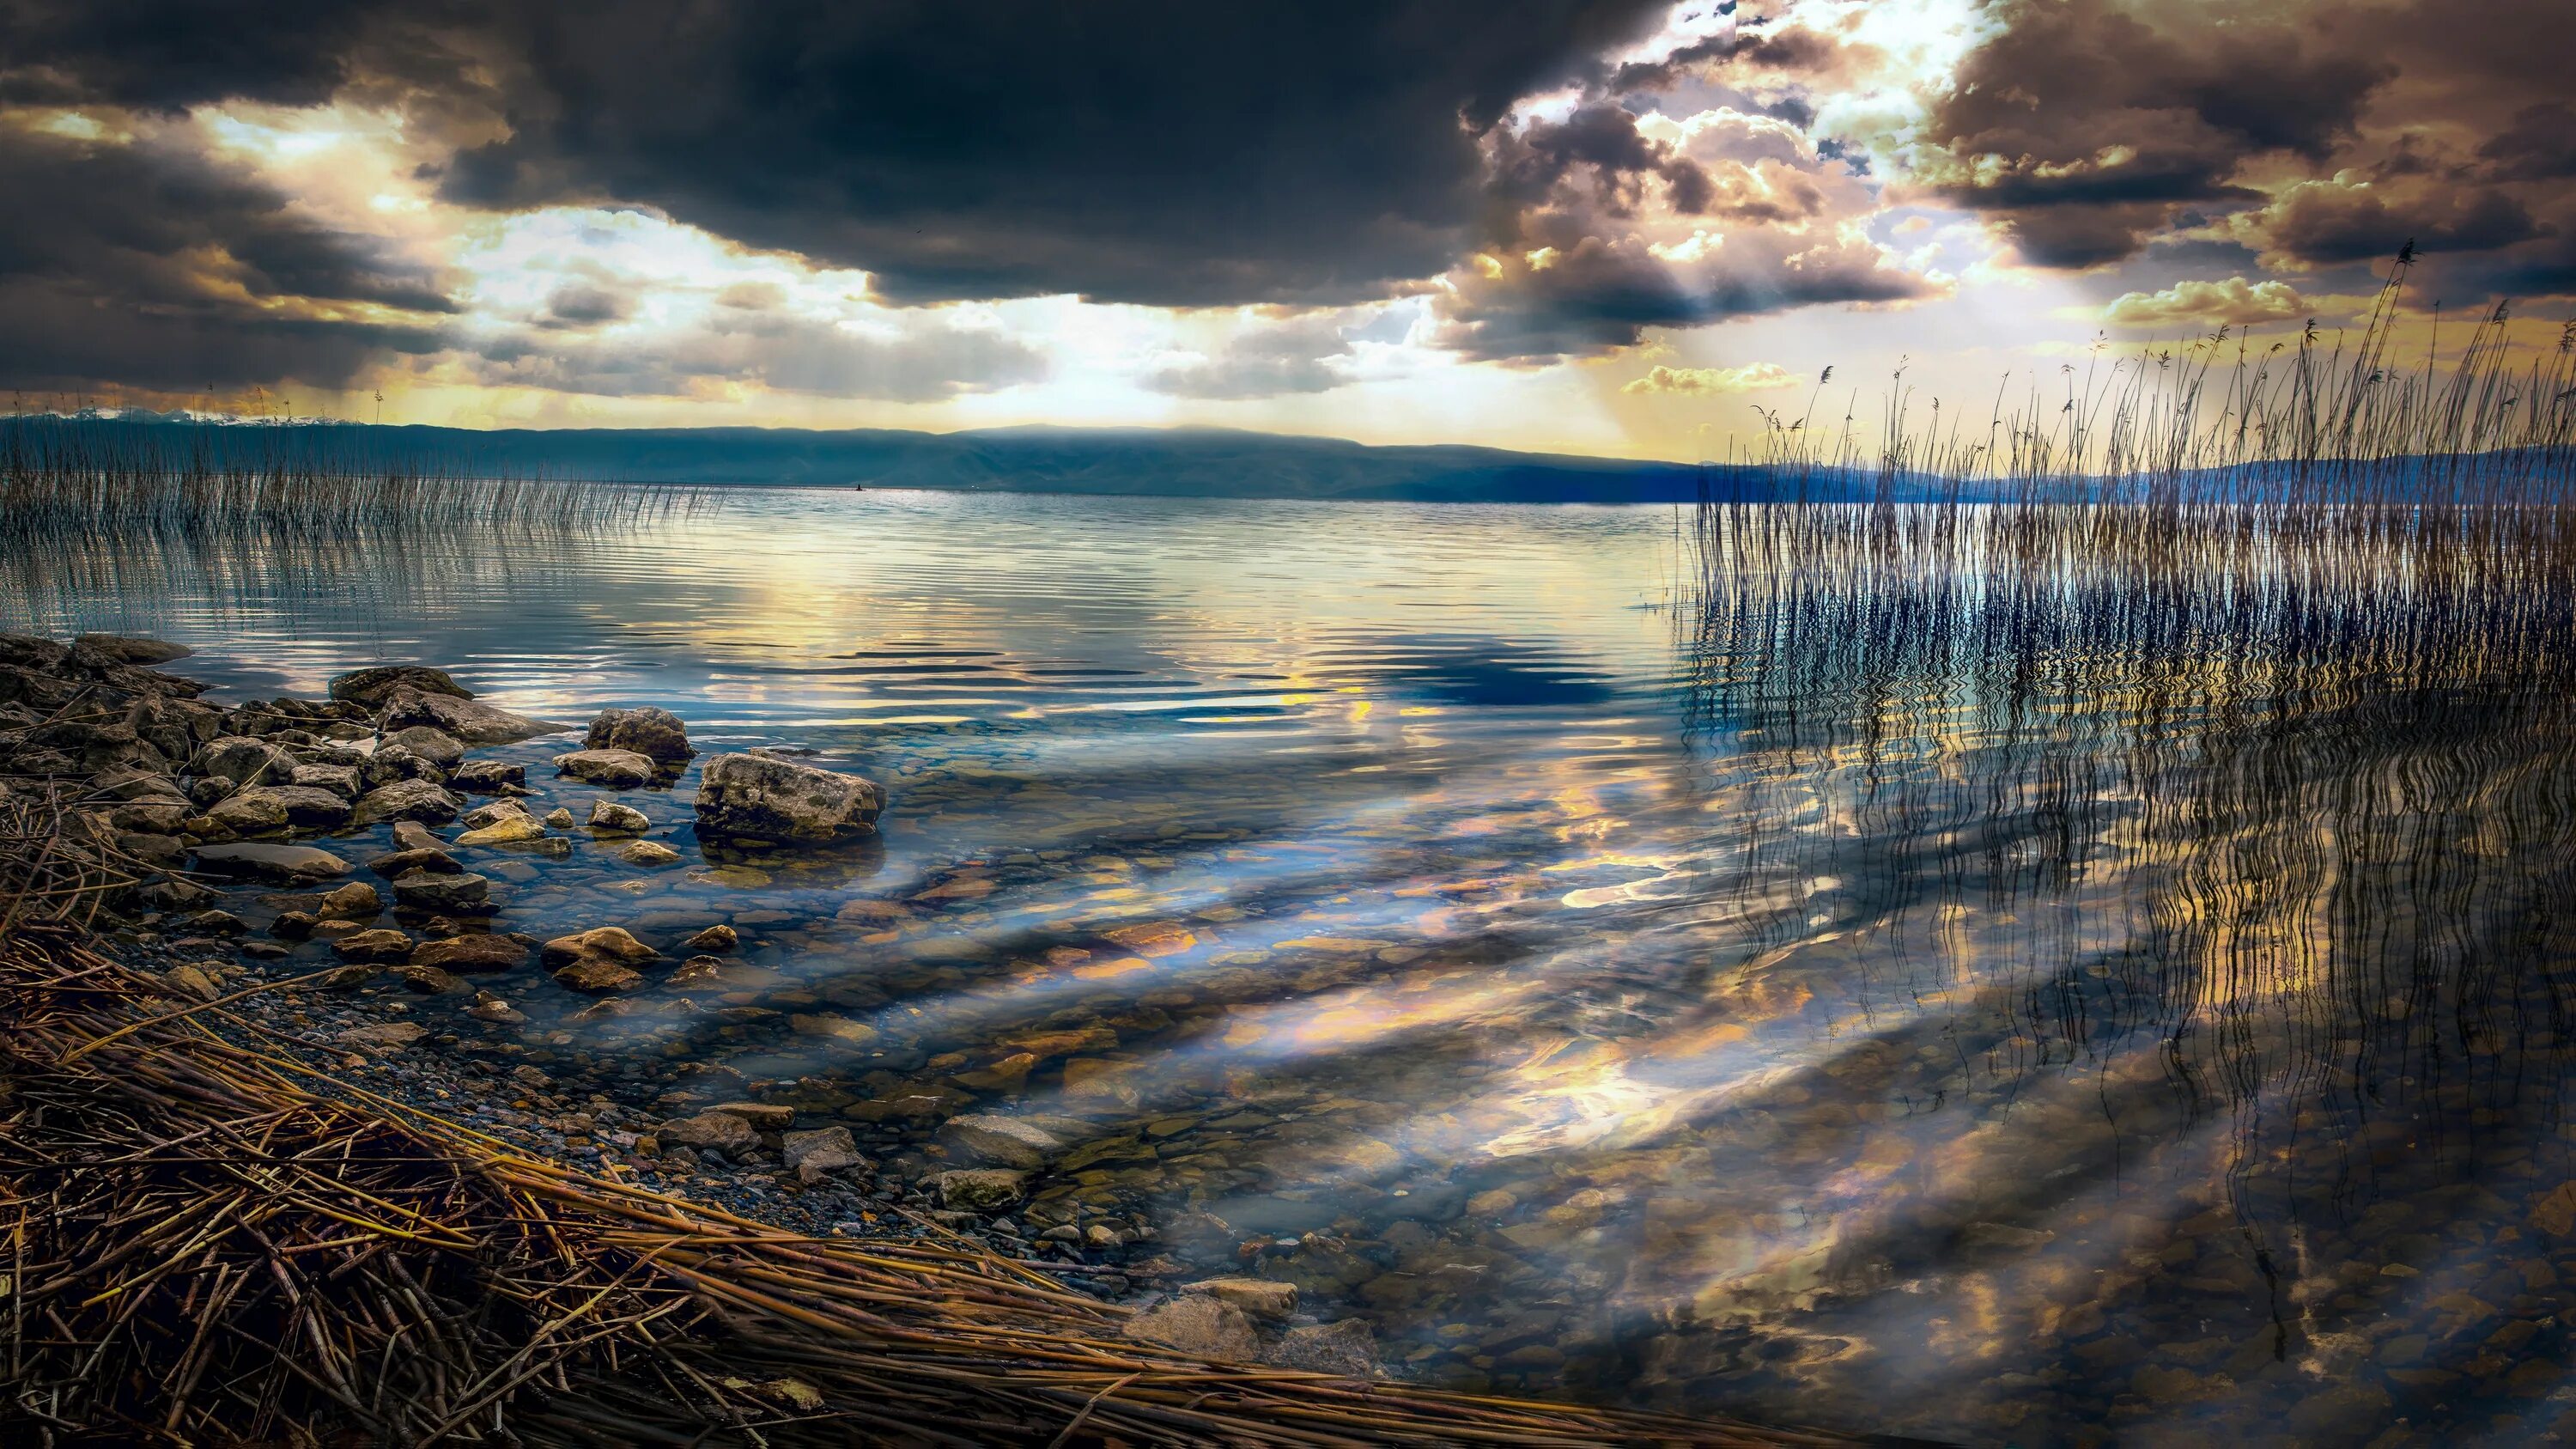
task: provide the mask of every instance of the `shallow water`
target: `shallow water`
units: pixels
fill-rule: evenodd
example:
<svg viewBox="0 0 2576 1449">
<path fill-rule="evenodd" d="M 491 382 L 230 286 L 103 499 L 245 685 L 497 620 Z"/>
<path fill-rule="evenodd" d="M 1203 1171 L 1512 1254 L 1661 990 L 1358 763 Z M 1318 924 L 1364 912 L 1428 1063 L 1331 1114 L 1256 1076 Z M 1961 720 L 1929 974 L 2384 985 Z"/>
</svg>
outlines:
<svg viewBox="0 0 2576 1449">
<path fill-rule="evenodd" d="M 2070 611 L 2082 580 L 2022 605 L 2012 650 L 1946 632 L 2012 601 L 1899 571 L 1732 580 L 1707 599 L 1673 512 L 787 492 L 750 494 L 663 528 L 570 542 L 403 547 L 345 568 L 323 552 L 126 558 L 15 583 L 12 626 L 154 633 L 199 647 L 183 669 L 236 694 L 318 693 L 329 674 L 377 659 L 439 663 L 502 706 L 561 719 L 644 702 L 677 711 L 702 751 L 785 744 L 888 786 L 882 847 L 808 859 L 706 860 L 686 830 L 694 775 L 632 795 L 689 859 L 662 872 L 626 866 L 583 836 L 568 863 L 490 852 L 468 865 L 510 883 L 498 926 L 546 935 L 623 923 L 660 945 L 723 918 L 756 944 L 728 994 L 646 991 L 640 1013 L 596 1021 L 535 972 L 503 986 L 562 1050 L 721 1061 L 915 1147 L 958 1111 L 1040 1116 L 1083 1145 L 1039 1181 L 1031 1221 L 1150 1222 L 1173 1259 L 1297 1281 L 1313 1308 L 1368 1317 L 1390 1362 L 1423 1377 L 1978 1441 L 2184 1440 L 2540 1439 L 2576 1399 L 2560 1368 L 2576 1306 L 2576 1169 L 2561 1129 L 2571 768 L 2562 687 L 2504 649 L 2430 679 L 2384 597 L 2265 595 L 2308 631 L 2267 653 L 2229 645 L 2261 629 L 2164 600 Z M 531 771 L 539 810 L 599 793 Z"/>
</svg>

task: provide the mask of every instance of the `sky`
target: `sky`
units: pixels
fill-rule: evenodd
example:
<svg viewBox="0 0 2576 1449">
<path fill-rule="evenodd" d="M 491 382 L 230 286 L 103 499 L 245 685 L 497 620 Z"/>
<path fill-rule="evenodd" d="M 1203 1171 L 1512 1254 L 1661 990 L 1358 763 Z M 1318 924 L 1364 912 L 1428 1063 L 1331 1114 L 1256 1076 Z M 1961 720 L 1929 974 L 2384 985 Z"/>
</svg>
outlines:
<svg viewBox="0 0 2576 1449">
<path fill-rule="evenodd" d="M 1775 412 L 1874 412 L 1896 386 L 1973 408 L 2095 358 L 2142 358 L 2227 327 L 2232 338 L 2351 326 L 2402 244 L 2417 252 L 2407 323 L 2434 344 L 2437 323 L 2512 297 L 2524 341 L 2546 346 L 2576 297 L 2576 124 L 2560 53 L 2568 0 L 1367 0 L 1274 5 L 645 0 L 207 3 L 203 0 L 0 0 L 0 382 L 25 408 L 93 404 L 474 426 L 1224 426 L 1361 439 L 1677 459 L 1724 457 Z"/>
</svg>

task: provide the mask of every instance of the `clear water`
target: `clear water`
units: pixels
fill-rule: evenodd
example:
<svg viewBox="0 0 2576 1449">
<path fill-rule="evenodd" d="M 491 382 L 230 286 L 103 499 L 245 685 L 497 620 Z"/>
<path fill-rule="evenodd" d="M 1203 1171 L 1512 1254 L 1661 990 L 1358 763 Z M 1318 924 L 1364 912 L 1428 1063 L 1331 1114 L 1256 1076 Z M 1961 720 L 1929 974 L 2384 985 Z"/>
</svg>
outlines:
<svg viewBox="0 0 2576 1449">
<path fill-rule="evenodd" d="M 235 694 L 310 693 L 359 662 L 435 662 L 502 706 L 565 720 L 645 702 L 678 712 L 702 751 L 787 744 L 888 787 L 882 848 L 809 859 L 706 860 L 685 828 L 693 783 L 632 795 L 689 859 L 657 872 L 579 838 L 568 862 L 490 852 L 472 864 L 507 882 L 500 926 L 545 935 L 621 923 L 664 945 L 717 918 L 742 927 L 756 971 L 718 998 L 650 988 L 639 1013 L 596 1020 L 535 971 L 500 986 L 567 1049 L 721 1061 L 917 1143 L 964 1110 L 1039 1116 L 1083 1145 L 1038 1185 L 1041 1204 L 1153 1221 L 1174 1260 L 1295 1280 L 1313 1308 L 1368 1317 L 1391 1363 L 1421 1378 L 1989 1442 L 2169 1442 L 2218 1431 L 2261 1442 L 2540 1441 L 2576 1399 L 2560 1369 L 2576 1302 L 2556 1026 L 2567 991 L 2547 910 L 2566 897 L 2563 731 L 2509 681 L 2472 680 L 2438 709 L 2352 687 L 2299 719 L 2158 699 L 2125 643 L 2061 640 L 2037 689 L 1882 650 L 1868 611 L 1710 633 L 1673 512 L 774 492 L 644 532 L 555 543 L 419 545 L 339 564 L 328 555 L 110 559 L 111 571 L 21 578 L 13 625 L 146 632 L 197 646 L 185 669 Z M 2392 780 L 2384 859 L 2331 842 L 2365 779 Z M 544 806 L 595 795 L 532 770 Z"/>
</svg>

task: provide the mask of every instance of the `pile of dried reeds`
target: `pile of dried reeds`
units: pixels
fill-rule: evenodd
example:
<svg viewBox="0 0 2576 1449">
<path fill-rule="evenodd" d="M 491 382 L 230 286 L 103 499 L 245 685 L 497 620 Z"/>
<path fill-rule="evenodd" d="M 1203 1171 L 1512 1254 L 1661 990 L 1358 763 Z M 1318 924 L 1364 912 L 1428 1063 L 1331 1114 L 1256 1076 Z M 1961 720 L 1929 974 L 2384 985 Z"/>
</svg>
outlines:
<svg viewBox="0 0 2576 1449">
<path fill-rule="evenodd" d="M 1198 1360 L 1118 1335 L 1129 1311 L 1072 1293 L 1027 1266 L 938 1242 L 802 1237 L 519 1153 L 504 1143 L 345 1083 L 229 1008 L 106 955 L 78 919 L 83 889 L 25 900 L 0 950 L 0 1433 L 5 1442 L 703 1444 L 1824 1444 L 1828 1436 L 1430 1391 L 1411 1386 Z M 54 846 L 22 828 L 0 846 L 23 867 Z M 302 990 L 300 978 L 251 989 Z"/>
</svg>

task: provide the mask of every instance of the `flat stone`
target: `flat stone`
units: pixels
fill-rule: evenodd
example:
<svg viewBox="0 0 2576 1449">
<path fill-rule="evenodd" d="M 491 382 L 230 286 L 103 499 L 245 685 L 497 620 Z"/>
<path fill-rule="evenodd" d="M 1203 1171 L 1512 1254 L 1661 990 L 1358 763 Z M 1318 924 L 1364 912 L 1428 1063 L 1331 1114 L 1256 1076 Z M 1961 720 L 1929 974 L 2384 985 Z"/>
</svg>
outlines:
<svg viewBox="0 0 2576 1449">
<path fill-rule="evenodd" d="M 654 763 L 648 756 L 626 750 L 581 750 L 558 755 L 552 761 L 561 775 L 616 789 L 635 788 L 652 783 L 656 775 Z"/>
<path fill-rule="evenodd" d="M 942 1142 L 975 1158 L 1009 1168 L 1036 1170 L 1066 1151 L 1069 1144 L 1045 1129 L 1021 1119 L 989 1114 L 969 1114 L 950 1119 L 941 1129 Z"/>
<path fill-rule="evenodd" d="M 432 850 L 441 848 L 444 842 L 424 825 L 415 820 L 405 819 L 394 824 L 392 835 L 393 845 L 397 851 Z"/>
<path fill-rule="evenodd" d="M 236 843 L 201 846 L 196 853 L 198 866 L 216 874 L 288 885 L 310 884 L 343 876 L 350 870 L 348 862 L 329 852 L 315 847 L 265 843 Z"/>
<path fill-rule="evenodd" d="M 414 949 L 411 964 L 465 974 L 510 971 L 524 964 L 528 949 L 512 937 L 494 934 L 478 933 L 425 942 Z"/>
<path fill-rule="evenodd" d="M 783 1131 L 793 1123 L 795 1113 L 793 1108 L 786 1105 L 741 1101 L 711 1105 L 707 1110 L 735 1115 L 752 1124 L 756 1129 L 768 1131 Z"/>
<path fill-rule="evenodd" d="M 590 959 L 570 963 L 553 970 L 553 980 L 571 990 L 603 995 L 623 993 L 636 989 L 644 983 L 642 975 L 630 968 L 612 961 Z"/>
</svg>

